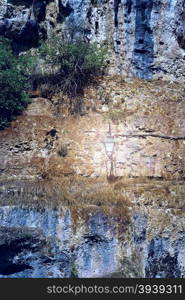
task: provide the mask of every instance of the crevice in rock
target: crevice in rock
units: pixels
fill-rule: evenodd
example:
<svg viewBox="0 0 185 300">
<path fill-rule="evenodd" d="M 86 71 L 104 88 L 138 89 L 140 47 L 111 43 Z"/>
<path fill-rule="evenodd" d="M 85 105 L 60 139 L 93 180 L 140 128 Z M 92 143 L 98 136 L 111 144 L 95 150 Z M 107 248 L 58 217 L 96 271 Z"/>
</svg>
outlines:
<svg viewBox="0 0 185 300">
<path fill-rule="evenodd" d="M 96 234 L 92 235 L 86 235 L 84 236 L 85 242 L 86 243 L 92 244 L 97 243 L 105 242 L 105 239 L 102 237 Z"/>
<path fill-rule="evenodd" d="M 34 252 L 41 248 L 44 244 L 43 240 L 38 237 L 34 231 L 29 229 L 25 229 L 11 228 L 11 229 L 4 227 L 0 227 L 0 234 L 1 238 L 0 249 L 0 275 L 9 275 L 20 272 L 26 270 L 33 268 L 24 260 L 17 259 L 19 255 L 24 255 L 24 251 Z"/>
<path fill-rule="evenodd" d="M 147 176 L 148 179 L 153 180 L 160 180 L 158 181 L 163 180 L 164 180 L 164 177 L 160 176 Z"/>
<path fill-rule="evenodd" d="M 46 3 L 39 1 L 33 1 L 33 10 L 34 16 L 38 23 L 39 23 L 45 20 L 46 14 Z"/>
<path fill-rule="evenodd" d="M 120 137 L 135 138 L 145 138 L 143 139 L 150 137 L 159 138 L 169 140 L 176 141 L 181 140 L 185 140 L 185 136 L 178 137 L 172 136 L 161 135 L 153 134 L 135 134 L 131 135 L 114 135 L 114 137 Z"/>
<path fill-rule="evenodd" d="M 0 246 L 0 253 L 1 259 L 0 270 L 0 274 L 3 275 L 9 275 L 23 271 L 27 270 L 28 269 L 33 269 L 28 264 L 22 263 L 15 263 L 14 264 L 13 259 L 20 251 L 21 253 L 21 246 L 20 248 L 13 244 L 11 245 L 4 245 Z"/>
<path fill-rule="evenodd" d="M 126 3 L 127 14 L 129 15 L 130 14 L 132 10 L 133 0 L 127 0 Z"/>
<path fill-rule="evenodd" d="M 99 24 L 97 20 L 95 23 L 95 34 L 97 34 L 99 29 Z"/>
<path fill-rule="evenodd" d="M 119 6 L 121 2 L 121 0 L 114 0 L 114 14 L 115 18 L 114 19 L 114 23 L 115 27 L 118 27 L 118 22 L 119 24 L 118 18 Z"/>
<path fill-rule="evenodd" d="M 180 278 L 180 271 L 178 265 L 178 257 L 177 259 L 178 254 L 176 252 L 172 257 L 170 254 L 167 249 L 167 244 L 168 240 L 164 238 L 158 237 L 157 237 L 153 239 L 152 240 L 148 248 L 148 255 L 147 264 L 145 270 L 146 274 L 146 278 Z"/>
<path fill-rule="evenodd" d="M 66 4 L 67 5 L 63 5 L 61 1 L 59 1 L 59 13 L 57 19 L 58 22 L 63 22 L 66 17 L 70 16 L 70 14 L 74 11 L 72 7 L 70 5 L 68 1 Z"/>
<path fill-rule="evenodd" d="M 138 78 L 148 79 L 152 78 L 152 72 L 151 67 L 153 62 L 154 56 L 154 48 L 153 33 L 150 24 L 151 17 L 151 13 L 153 8 L 153 0 L 149 1 L 143 0 L 136 0 L 136 5 L 135 10 L 136 8 L 135 30 L 135 41 L 133 57 L 133 62 L 135 69 L 136 76 L 140 77 Z"/>
<path fill-rule="evenodd" d="M 33 0 L 8 0 L 7 3 L 10 4 L 14 5 L 15 6 L 20 6 L 31 7 L 31 6 L 33 2 Z"/>
<path fill-rule="evenodd" d="M 185 50 L 185 0 L 182 5 L 181 13 L 180 13 L 176 22 L 176 28 L 175 33 L 178 43 L 181 48 Z"/>
<path fill-rule="evenodd" d="M 51 137 L 55 137 L 57 133 L 57 130 L 54 128 L 52 129 L 49 131 L 48 131 L 46 135 L 50 135 Z"/>
</svg>

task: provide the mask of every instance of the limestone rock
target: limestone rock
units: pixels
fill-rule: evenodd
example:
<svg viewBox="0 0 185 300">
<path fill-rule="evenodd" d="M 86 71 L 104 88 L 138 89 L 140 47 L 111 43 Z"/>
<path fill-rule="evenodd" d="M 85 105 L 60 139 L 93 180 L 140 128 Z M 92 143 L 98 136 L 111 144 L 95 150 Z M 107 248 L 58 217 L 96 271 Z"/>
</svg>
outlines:
<svg viewBox="0 0 185 300">
<path fill-rule="evenodd" d="M 13 122 L 11 127 L 0 132 L 0 139 L 1 143 L 0 156 L 2 161 L 0 165 L 2 177 L 7 178 L 16 176 L 21 179 L 31 177 L 39 178 L 42 174 L 51 178 L 65 175 L 74 174 L 86 177 L 94 177 L 109 176 L 111 171 L 111 161 L 105 149 L 105 143 L 109 130 L 109 124 L 114 138 L 114 147 L 112 157 L 112 171 L 116 177 L 146 177 L 166 179 L 183 179 L 185 175 L 185 141 L 184 102 L 184 88 L 183 84 L 164 82 L 158 80 L 151 82 L 129 79 L 106 77 L 99 81 L 98 87 L 87 89 L 82 100 L 84 112 L 83 116 L 70 116 L 69 111 L 71 100 L 59 94 L 49 100 L 42 98 L 34 98 L 23 115 L 18 117 L 17 121 Z M 66 157 L 60 156 L 61 149 L 65 149 Z M 56 132 L 56 134 L 49 134 L 49 132 Z"/>
<path fill-rule="evenodd" d="M 151 183 L 142 186 L 136 182 L 129 186 L 127 181 L 126 187 L 129 197 L 130 204 L 125 202 L 126 190 L 122 190 L 123 196 L 120 200 L 112 199 L 112 208 L 108 204 L 108 198 L 103 200 L 104 206 L 90 204 L 81 206 L 79 197 L 76 207 L 74 202 L 72 207 L 64 205 L 59 197 L 57 207 L 53 197 L 52 202 L 47 198 L 54 195 L 49 195 L 48 190 L 44 190 L 47 199 L 41 198 L 41 185 L 35 189 L 34 198 L 38 197 L 38 202 L 32 198 L 33 183 L 27 186 L 22 182 L 9 182 L 0 185 L 0 199 L 1 203 L 0 210 L 0 254 L 0 278 L 13 277 L 19 278 L 24 277 L 32 278 L 45 277 L 55 278 L 72 277 L 89 278 L 96 277 L 151 278 L 185 278 L 184 241 L 184 218 L 180 208 L 174 201 L 174 207 L 165 207 L 167 196 L 171 202 L 174 197 L 173 193 L 169 196 L 165 193 L 160 193 L 166 188 L 174 190 L 173 184 L 161 183 L 156 194 L 154 188 Z M 92 185 L 87 188 L 83 186 L 83 193 L 94 193 Z M 117 212 L 115 208 L 116 204 L 120 206 Z M 101 182 L 101 191 L 105 188 Z M 23 201 L 20 205 L 20 197 L 23 197 Z M 6 205 L 2 205 L 2 201 L 6 201 Z M 19 198 L 19 204 L 14 201 Z M 146 204 L 149 198 L 151 204 Z M 139 208 L 136 202 L 141 203 Z M 101 201 L 97 196 L 96 201 Z M 131 210 L 128 209 L 132 202 Z M 31 202 L 27 202 L 30 196 Z M 121 217 L 120 211 L 124 211 Z M 143 192 L 139 194 L 141 188 Z M 121 188 L 119 192 L 121 197 Z M 163 206 L 160 204 L 159 198 Z"/>
<path fill-rule="evenodd" d="M 176 23 L 177 25 L 176 30 L 176 34 L 179 45 L 184 49 L 185 49 L 185 0 L 182 4 L 182 6 L 180 6 L 177 12 L 177 17 L 178 15 Z"/>
<path fill-rule="evenodd" d="M 35 0 L 30 7 L 22 7 L 8 4 L 4 0 L 1 9 L 0 30 L 0 34 L 14 39 L 14 43 L 15 51 L 22 51 L 37 46 L 39 40 L 47 38 L 50 34 L 56 34 L 60 36 L 63 30 L 74 38 L 82 34 L 86 40 L 108 45 L 110 51 L 109 68 L 109 73 L 131 76 L 135 76 L 146 79 L 155 78 L 173 79 L 184 80 L 184 59 L 185 55 L 184 48 L 184 0 L 163 1 L 129 0 L 92 1 L 88 0 L 83 1 L 79 0 L 74 1 L 70 0 L 55 0 L 42 2 Z"/>
</svg>

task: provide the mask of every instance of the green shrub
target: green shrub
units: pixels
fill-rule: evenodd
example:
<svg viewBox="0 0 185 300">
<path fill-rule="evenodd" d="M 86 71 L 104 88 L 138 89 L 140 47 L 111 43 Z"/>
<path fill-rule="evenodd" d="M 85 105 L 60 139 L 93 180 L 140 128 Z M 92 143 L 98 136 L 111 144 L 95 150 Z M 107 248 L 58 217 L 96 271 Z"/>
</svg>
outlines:
<svg viewBox="0 0 185 300">
<path fill-rule="evenodd" d="M 94 78 L 98 75 L 100 75 L 105 66 L 105 60 L 107 52 L 106 47 L 100 47 L 96 44 L 91 44 L 84 41 L 79 40 L 74 42 L 66 41 L 53 37 L 42 44 L 39 50 L 41 58 L 45 61 L 53 72 L 53 82 L 56 88 L 72 96 L 76 96 L 75 95 L 82 92 L 85 86 L 92 82 Z"/>
<path fill-rule="evenodd" d="M 24 55 L 18 56 L 14 56 L 11 49 L 10 42 L 4 38 L 0 38 L 0 129 L 3 129 L 8 126 L 11 121 L 19 114 L 20 114 L 25 107 L 26 107 L 30 100 L 27 91 L 29 87 L 28 81 L 28 73 L 30 72 L 32 63 L 32 58 Z"/>
</svg>

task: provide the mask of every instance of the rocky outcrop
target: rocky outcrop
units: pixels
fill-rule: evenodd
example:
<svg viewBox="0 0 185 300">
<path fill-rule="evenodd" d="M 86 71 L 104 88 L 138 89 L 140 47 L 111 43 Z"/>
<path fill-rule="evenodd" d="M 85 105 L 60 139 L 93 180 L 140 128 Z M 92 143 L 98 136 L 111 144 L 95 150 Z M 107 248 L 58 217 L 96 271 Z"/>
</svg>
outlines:
<svg viewBox="0 0 185 300">
<path fill-rule="evenodd" d="M 185 49 L 185 0 L 184 2 L 183 0 L 181 8 L 180 6 L 177 13 L 178 18 L 177 16 L 177 20 L 176 23 L 177 25 L 176 30 L 176 34 L 179 45 L 184 49 Z"/>
<path fill-rule="evenodd" d="M 0 22 L 0 34 L 12 40 L 12 43 L 15 54 L 16 53 L 27 50 L 33 47 L 37 47 L 40 41 L 47 38 L 51 32 L 53 27 L 57 27 L 57 21 L 59 17 L 60 13 L 57 1 L 39 1 L 36 0 L 32 1 L 20 1 L 17 3 L 13 1 L 8 2 L 4 0 L 0 12 L 1 19 Z"/>
<path fill-rule="evenodd" d="M 117 255 L 118 250 L 117 239 L 113 235 L 113 226 L 107 217 L 97 214 L 89 218 L 89 221 L 83 224 L 74 230 L 73 220 L 70 211 L 66 208 L 60 208 L 63 210 L 46 210 L 41 212 L 34 210 L 15 208 L 17 207 L 1 207 L 1 225 L 16 230 L 13 239 L 16 239 L 17 248 L 12 249 L 12 244 L 15 243 L 12 239 L 12 232 L 9 233 L 9 242 L 5 239 L 3 228 L 2 233 L 4 239 L 2 242 L 2 250 L 6 247 L 13 250 L 11 254 L 7 250 L 5 262 L 9 259 L 9 264 L 6 268 L 1 264 L 1 276 L 6 275 L 22 277 L 89 277 L 101 276 L 117 269 L 118 262 Z M 14 272 L 13 265 L 19 265 L 19 262 L 24 265 L 25 271 L 18 270 Z M 39 229 L 41 231 L 39 239 L 35 241 L 35 236 Z M 12 268 L 12 273 L 8 272 L 9 268 Z M 23 230 L 23 234 L 19 237 L 21 230 Z M 17 222 L 21 216 L 21 223 Z M 43 241 L 43 234 L 45 238 Z M 24 238 L 26 242 L 24 245 Z"/>
<path fill-rule="evenodd" d="M 42 98 L 35 98 L 25 113 L 12 123 L 12 127 L 0 132 L 1 143 L 0 154 L 2 160 L 1 167 L 1 177 L 7 178 L 15 176 L 20 179 L 29 178 L 37 178 L 68 175 L 77 175 L 95 178 L 112 174 L 116 177 L 142 177 L 166 179 L 184 179 L 185 169 L 184 153 L 185 149 L 184 102 L 184 86 L 180 84 L 166 83 L 158 80 L 153 82 L 107 77 L 99 82 L 99 86 L 86 90 L 84 97 L 75 99 L 73 103 L 73 110 L 80 112 L 81 116 L 70 116 L 71 100 L 61 95 L 56 95 L 50 100 Z M 110 157 L 105 146 L 106 139 L 109 134 L 109 125 L 113 136 L 114 147 Z"/>
<path fill-rule="evenodd" d="M 24 113 L 17 118 L 6 130 L 0 131 L 0 277 L 123 277 L 174 278 L 185 277 L 185 230 L 184 226 L 185 158 L 184 85 L 173 81 L 129 79 L 122 76 L 105 76 L 94 86 L 88 87 L 81 96 L 71 99 L 61 93 L 46 99 L 40 90 L 40 97 L 34 98 Z M 1 0 L 0 21 L 0 34 L 12 39 L 14 50 L 18 52 L 37 46 L 39 41 L 52 33 L 60 34 L 62 29 L 73 38 L 82 34 L 88 40 L 106 44 L 111 48 L 110 73 L 140 77 L 148 79 L 158 77 L 169 79 L 182 79 L 184 60 L 184 2 L 180 0 L 162 1 L 127 0 L 77 1 L 33 1 L 19 1 L 22 6 L 16 6 Z"/>
<path fill-rule="evenodd" d="M 185 277 L 184 239 L 185 235 L 184 220 L 185 169 L 184 154 L 185 150 L 184 105 L 184 86 L 178 83 L 171 83 L 158 80 L 149 82 L 136 79 L 124 79 L 120 77 L 108 77 L 100 79 L 98 86 L 92 87 L 85 91 L 83 99 L 77 98 L 72 106 L 74 110 L 78 108 L 80 115 L 71 115 L 71 100 L 61 94 L 53 96 L 50 100 L 35 97 L 22 116 L 12 123 L 11 127 L 0 132 L 0 227 L 0 277 L 145 277 L 154 278 Z M 114 146 L 110 154 L 110 147 L 106 148 L 107 135 L 112 137 Z"/>
<path fill-rule="evenodd" d="M 174 207 L 167 206 L 166 196 L 171 202 L 174 194 L 155 194 L 153 189 L 156 183 L 142 185 L 136 182 L 120 192 L 123 197 L 121 201 L 112 198 L 114 203 L 110 208 L 105 198 L 103 203 L 100 197 L 95 198 L 98 205 L 89 204 L 81 206 L 79 198 L 77 205 L 67 206 L 58 203 L 55 208 L 54 198 L 48 207 L 46 199 L 41 201 L 31 200 L 33 204 L 27 202 L 31 190 L 22 183 L 22 187 L 16 182 L 1 184 L 0 231 L 0 277 L 30 277 L 54 277 L 78 277 L 82 278 L 91 277 L 162 278 L 176 278 L 185 277 L 184 241 L 185 235 L 183 217 L 180 206 L 176 203 Z M 160 188 L 172 190 L 177 187 L 170 184 L 160 184 Z M 24 204 L 15 204 L 16 197 L 22 195 Z M 119 211 L 124 210 L 122 217 L 113 210 L 119 204 Z M 90 193 L 95 186 L 91 185 L 89 190 L 83 187 L 83 192 Z M 125 207 L 126 190 L 129 191 L 129 201 Z M 39 189 L 33 195 L 39 199 L 41 191 Z M 139 194 L 140 187 L 144 189 L 144 193 Z M 8 204 L 2 206 L 3 200 Z M 103 182 L 100 189 L 105 188 Z M 6 202 L 10 199 L 11 205 Z M 180 194 L 176 197 L 179 201 Z M 117 183 L 113 189 L 117 188 Z"/>
<path fill-rule="evenodd" d="M 184 16 L 185 12 L 184 4 L 184 0 L 163 1 L 129 0 L 92 1 L 88 0 L 84 1 L 78 0 L 79 1 L 65 0 L 41 1 L 34 0 L 32 6 L 28 7 L 22 7 L 3 4 L 1 9 L 0 32 L 6 36 L 13 39 L 13 43 L 15 51 L 21 51 L 38 45 L 39 39 L 44 39 L 52 33 L 60 35 L 63 30 L 69 33 L 73 39 L 80 35 L 84 36 L 86 40 L 94 41 L 108 45 L 110 51 L 109 72 L 115 74 L 134 76 L 147 79 L 153 78 L 178 79 L 184 79 L 184 31 L 185 25 Z M 23 4 L 28 2 L 21 1 Z"/>
</svg>

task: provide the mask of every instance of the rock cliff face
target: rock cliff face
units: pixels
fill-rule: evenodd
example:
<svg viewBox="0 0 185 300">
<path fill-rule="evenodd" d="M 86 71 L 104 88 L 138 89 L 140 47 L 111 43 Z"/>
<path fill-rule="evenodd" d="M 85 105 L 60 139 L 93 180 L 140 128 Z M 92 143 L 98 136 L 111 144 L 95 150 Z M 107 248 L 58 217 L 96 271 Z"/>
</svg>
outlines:
<svg viewBox="0 0 185 300">
<path fill-rule="evenodd" d="M 134 76 L 147 79 L 152 78 L 163 78 L 168 79 L 173 78 L 184 79 L 185 46 L 184 42 L 185 30 L 185 4 L 184 0 L 167 0 L 162 1 L 154 0 L 150 1 L 144 0 L 101 0 L 93 1 L 71 0 L 39 1 L 35 0 L 31 6 L 31 1 L 18 1 L 25 7 L 15 6 L 15 1 L 9 1 L 10 5 L 4 0 L 1 6 L 0 32 L 8 37 L 13 38 L 13 43 L 15 51 L 21 51 L 37 45 L 39 40 L 45 38 L 53 32 L 59 36 L 62 30 L 74 35 L 83 34 L 88 40 L 106 44 L 109 46 L 111 55 L 110 58 L 110 73 Z"/>
<path fill-rule="evenodd" d="M 106 44 L 110 49 L 109 74 L 118 74 L 99 78 L 98 84 L 85 90 L 83 95 L 72 101 L 62 94 L 57 94 L 48 99 L 42 97 L 34 98 L 24 113 L 5 130 L 0 131 L 0 277 L 143 277 L 156 278 L 185 277 L 185 224 L 184 220 L 185 170 L 185 154 L 184 87 L 182 83 L 185 52 L 184 38 L 185 2 L 181 0 L 113 0 L 83 0 L 10 1 L 0 0 L 0 34 L 12 39 L 15 53 L 37 46 L 39 41 L 46 38 L 52 33 L 60 35 L 62 31 L 68 33 L 74 38 L 81 33 L 88 40 Z"/>
<path fill-rule="evenodd" d="M 83 99 L 76 99 L 74 110 L 78 109 L 81 116 L 68 116 L 69 99 L 61 95 L 56 95 L 51 99 L 35 98 L 23 115 L 13 122 L 11 127 L 0 132 L 0 169 L 1 173 L 0 182 L 0 255 L 0 277 L 175 277 L 185 277 L 185 259 L 184 196 L 185 192 L 184 177 L 184 105 L 183 100 L 184 86 L 178 83 L 150 82 L 139 80 L 106 77 L 100 80 L 99 85 L 86 90 Z M 114 145 L 112 156 L 106 151 L 106 136 L 112 134 Z"/>
<path fill-rule="evenodd" d="M 96 203 L 80 206 L 81 199 L 74 198 L 79 202 L 75 205 L 75 201 L 71 206 L 59 203 L 54 207 L 54 197 L 49 206 L 41 204 L 44 198 L 41 199 L 41 189 L 34 193 L 34 200 L 31 192 L 34 182 L 30 187 L 17 182 L 0 185 L 1 199 L 6 198 L 6 204 L 0 207 L 0 233 L 1 237 L 0 244 L 0 277 L 93 277 L 160 278 L 185 277 L 184 240 L 184 220 L 182 210 L 183 201 L 180 205 L 180 194 L 178 190 L 178 183 L 161 184 L 154 181 L 153 184 L 143 183 L 124 184 L 120 192 L 120 181 L 119 188 L 120 201 L 110 198 L 114 203 L 108 203 L 108 198 L 101 202 L 100 194 L 96 196 Z M 83 182 L 83 192 L 86 192 L 86 198 L 93 190 L 87 190 L 87 183 Z M 24 199 L 22 205 L 16 203 L 16 197 L 19 202 L 21 193 Z M 174 192 L 178 192 L 177 202 L 173 203 Z M 127 192 L 129 196 L 129 202 L 124 202 Z M 119 212 L 123 210 L 122 216 L 115 210 L 118 205 Z M 29 196 L 31 199 L 32 205 L 27 203 Z M 47 198 L 49 193 L 44 194 L 42 190 L 42 195 Z M 114 191 L 118 188 L 118 184 L 113 187 Z M 96 187 L 91 184 L 91 189 Z M 184 184 L 181 191 L 184 192 Z M 103 183 L 99 187 L 103 188 Z"/>
<path fill-rule="evenodd" d="M 149 82 L 138 80 L 106 77 L 104 80 L 100 81 L 98 86 L 87 89 L 84 96 L 74 101 L 74 109 L 82 115 L 78 117 L 69 116 L 69 99 L 61 95 L 56 95 L 50 100 L 42 98 L 36 98 L 28 108 L 24 115 L 19 117 L 16 122 L 12 122 L 12 127 L 0 133 L 0 154 L 3 158 L 1 166 L 1 177 L 16 176 L 20 179 L 29 178 L 37 179 L 46 176 L 59 176 L 76 175 L 96 178 L 102 176 L 109 176 L 111 172 L 116 177 L 145 177 L 176 180 L 185 178 L 185 154 L 184 93 L 184 85 L 159 81 Z M 105 143 L 109 132 L 110 127 L 114 145 L 111 157 L 107 151 Z"/>
</svg>

